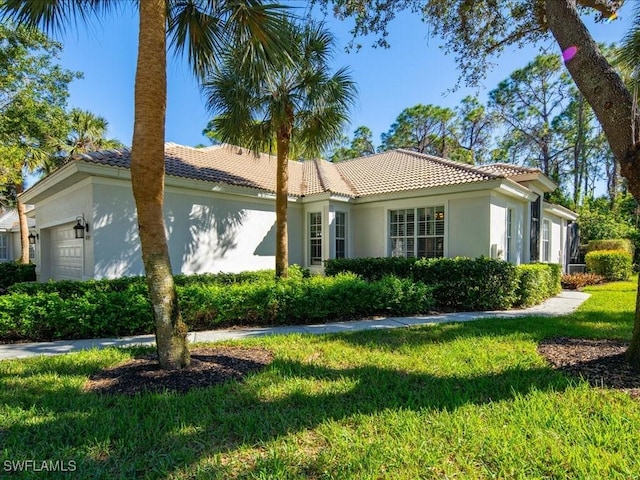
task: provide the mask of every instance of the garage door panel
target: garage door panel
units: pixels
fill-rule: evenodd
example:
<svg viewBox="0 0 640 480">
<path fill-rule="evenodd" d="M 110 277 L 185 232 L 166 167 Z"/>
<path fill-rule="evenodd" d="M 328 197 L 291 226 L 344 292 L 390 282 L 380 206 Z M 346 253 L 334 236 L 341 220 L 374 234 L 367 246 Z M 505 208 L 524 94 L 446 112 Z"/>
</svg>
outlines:
<svg viewBox="0 0 640 480">
<path fill-rule="evenodd" d="M 51 229 L 51 250 L 50 254 L 51 266 L 51 277 L 54 279 L 82 279 L 83 267 L 83 239 L 76 239 L 72 223 L 62 226 Z"/>
</svg>

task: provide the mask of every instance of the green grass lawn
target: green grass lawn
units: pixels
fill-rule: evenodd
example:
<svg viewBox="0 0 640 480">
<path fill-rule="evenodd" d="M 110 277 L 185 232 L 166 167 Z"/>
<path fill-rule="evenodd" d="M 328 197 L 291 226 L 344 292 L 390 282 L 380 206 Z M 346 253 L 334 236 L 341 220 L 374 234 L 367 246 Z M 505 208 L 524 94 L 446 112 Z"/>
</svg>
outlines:
<svg viewBox="0 0 640 480">
<path fill-rule="evenodd" d="M 322 336 L 269 337 L 232 343 L 261 346 L 274 351 L 275 361 L 266 369 L 247 378 L 245 382 L 192 391 L 186 395 L 146 394 L 135 397 L 103 396 L 81 392 L 89 373 L 132 357 L 138 351 L 114 349 L 32 359 L 0 362 L 0 478 L 13 461 L 22 460 L 74 462 L 68 478 L 272 478 L 276 479 L 339 478 L 367 479 L 390 478 L 548 478 L 627 479 L 640 477 L 640 403 L 623 393 L 593 388 L 553 371 L 536 352 L 537 341 L 553 335 L 629 339 L 632 328 L 636 282 L 625 282 L 589 288 L 592 296 L 574 316 L 499 320 Z M 61 473 L 31 472 L 33 478 L 59 478 Z"/>
</svg>

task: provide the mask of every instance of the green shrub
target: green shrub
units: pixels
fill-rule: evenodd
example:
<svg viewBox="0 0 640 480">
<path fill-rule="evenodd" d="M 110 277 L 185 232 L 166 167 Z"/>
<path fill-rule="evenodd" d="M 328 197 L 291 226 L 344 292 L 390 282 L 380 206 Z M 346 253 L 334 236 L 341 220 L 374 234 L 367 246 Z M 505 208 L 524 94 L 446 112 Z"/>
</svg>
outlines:
<svg viewBox="0 0 640 480">
<path fill-rule="evenodd" d="M 601 251 L 593 251 L 588 253 L 585 258 L 588 272 L 603 276 L 607 280 L 611 281 L 626 280 L 632 275 L 632 256 L 629 252 L 621 250 L 603 250 Z"/>
<path fill-rule="evenodd" d="M 333 259 L 325 261 L 325 275 L 329 276 L 333 276 L 339 273 L 344 273 L 348 272 L 353 273 L 368 281 L 379 280 L 386 276 L 391 275 L 401 278 L 412 278 L 412 269 L 417 259 L 412 258 L 396 257 L 368 257 L 366 258 L 351 258 Z"/>
<path fill-rule="evenodd" d="M 629 253 L 633 258 L 634 252 L 634 246 L 630 239 L 609 239 L 607 240 L 595 240 L 589 241 L 586 249 L 587 253 L 595 251 L 602 251 L 621 250 Z"/>
<path fill-rule="evenodd" d="M 517 266 L 518 272 L 519 282 L 517 293 L 517 305 L 524 307 L 538 304 L 550 297 L 557 294 L 561 291 L 561 287 L 562 270 L 560 264 L 553 264 L 536 263 L 532 264 L 525 264 Z"/>
<path fill-rule="evenodd" d="M 510 308 L 516 302 L 517 278 L 516 267 L 506 262 L 482 257 L 474 259 L 466 258 L 411 259 L 397 258 L 388 258 L 337 259 L 327 261 L 325 271 L 326 275 L 334 275 L 339 272 L 352 272 L 367 280 L 375 280 L 391 275 L 432 286 L 436 308 L 447 310 L 489 310 Z"/>
<path fill-rule="evenodd" d="M 353 274 L 340 274 L 333 277 L 308 276 L 303 269 L 293 268 L 290 278 L 275 281 L 273 271 L 268 274 L 259 273 L 250 281 L 225 275 L 184 277 L 178 282 L 177 292 L 184 319 L 192 331 L 224 325 L 263 325 L 309 323 L 319 323 L 331 320 L 344 320 L 373 315 L 404 315 L 430 312 L 434 307 L 431 289 L 420 282 L 389 276 L 369 283 Z M 108 337 L 149 333 L 153 331 L 153 320 L 144 277 L 82 282 L 70 281 L 14 285 L 10 294 L 0 296 L 0 340 L 43 340 Z"/>
<path fill-rule="evenodd" d="M 425 313 L 433 309 L 434 305 L 430 288 L 419 282 L 388 276 L 376 281 L 368 282 L 351 273 L 342 273 L 332 277 L 290 278 L 278 281 L 268 280 L 224 286 L 218 285 L 191 285 L 178 288 L 181 309 L 186 322 L 192 328 L 208 328 L 224 325 L 259 325 L 317 323 L 333 320 L 344 320 L 379 314 L 398 315 Z"/>
<path fill-rule="evenodd" d="M 20 264 L 16 262 L 4 262 L 0 264 L 0 289 L 5 289 L 14 284 L 22 282 L 32 282 L 36 280 L 35 268 L 35 264 Z"/>
</svg>

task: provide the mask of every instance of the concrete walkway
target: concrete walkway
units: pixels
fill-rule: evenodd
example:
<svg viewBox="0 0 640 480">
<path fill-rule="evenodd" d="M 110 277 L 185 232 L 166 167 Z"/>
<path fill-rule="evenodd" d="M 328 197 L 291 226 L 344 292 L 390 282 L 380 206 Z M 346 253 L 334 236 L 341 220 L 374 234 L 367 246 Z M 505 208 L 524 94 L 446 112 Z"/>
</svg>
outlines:
<svg viewBox="0 0 640 480">
<path fill-rule="evenodd" d="M 425 316 L 391 317 L 373 320 L 366 320 L 309 325 L 256 328 L 244 328 L 195 332 L 189 333 L 189 342 L 209 342 L 256 337 L 268 335 L 282 335 L 295 333 L 306 334 L 317 334 L 351 332 L 372 329 L 385 329 L 421 325 L 455 322 L 464 322 L 487 318 L 511 318 L 529 316 L 559 316 L 571 314 L 588 298 L 589 294 L 573 291 L 563 291 L 563 292 L 539 305 L 525 309 L 502 311 L 476 312 L 460 312 Z M 155 335 L 142 335 L 129 337 L 62 341 L 34 343 L 0 344 L 0 360 L 46 355 L 56 355 L 94 348 L 119 347 L 138 345 L 155 345 Z"/>
</svg>

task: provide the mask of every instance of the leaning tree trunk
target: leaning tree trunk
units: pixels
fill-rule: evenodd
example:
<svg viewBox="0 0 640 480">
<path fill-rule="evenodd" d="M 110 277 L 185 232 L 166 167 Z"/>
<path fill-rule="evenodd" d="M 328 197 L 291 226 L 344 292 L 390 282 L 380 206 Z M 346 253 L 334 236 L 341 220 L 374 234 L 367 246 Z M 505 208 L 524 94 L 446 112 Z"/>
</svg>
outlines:
<svg viewBox="0 0 640 480">
<path fill-rule="evenodd" d="M 288 115 L 291 119 L 291 123 L 280 128 L 277 134 L 276 142 L 277 144 L 277 172 L 276 195 L 276 255 L 275 262 L 276 278 L 286 278 L 288 275 L 288 236 L 287 221 L 288 199 L 288 160 L 292 130 L 293 114 L 290 107 L 288 110 Z"/>
<path fill-rule="evenodd" d="M 620 163 L 622 175 L 627 179 L 629 190 L 636 200 L 640 200 L 640 154 L 638 148 L 639 131 L 640 122 L 632 107 L 632 98 L 621 79 L 604 57 L 578 15 L 576 8 L 576 0 L 545 0 L 546 16 L 549 28 L 563 52 L 570 47 L 577 47 L 577 52 L 573 58 L 567 60 L 566 65 L 573 80 L 592 108 L 602 127 L 615 157 Z M 637 300 L 633 335 L 631 343 L 627 351 L 627 359 L 634 368 L 640 368 L 640 289 Z"/>
<path fill-rule="evenodd" d="M 22 181 L 16 185 L 16 205 L 19 223 L 20 236 L 21 254 L 18 263 L 24 264 L 28 264 L 30 260 L 29 256 L 28 221 L 26 215 L 26 209 L 24 203 L 22 203 L 18 197 L 18 194 L 22 193 L 23 189 Z"/>
<path fill-rule="evenodd" d="M 166 102 L 166 0 L 144 0 L 139 2 L 140 16 L 138 55 L 135 83 L 135 116 L 131 155 L 131 171 L 133 192 L 135 198 L 143 262 L 155 320 L 157 349 L 160 367 L 164 369 L 180 369 L 189 365 L 190 359 L 186 338 L 187 330 L 179 310 L 168 250 L 163 213 L 164 181 L 165 168 L 164 159 L 164 137 Z"/>
</svg>

